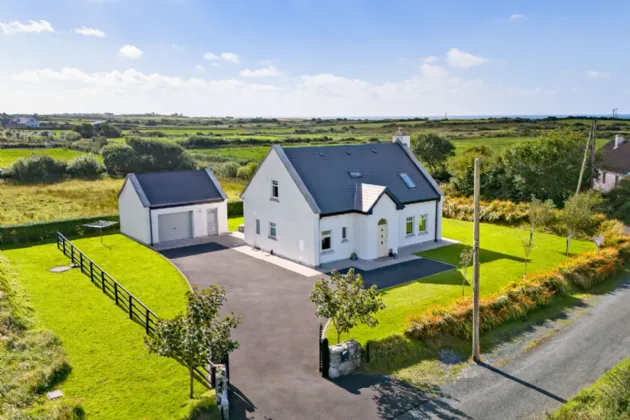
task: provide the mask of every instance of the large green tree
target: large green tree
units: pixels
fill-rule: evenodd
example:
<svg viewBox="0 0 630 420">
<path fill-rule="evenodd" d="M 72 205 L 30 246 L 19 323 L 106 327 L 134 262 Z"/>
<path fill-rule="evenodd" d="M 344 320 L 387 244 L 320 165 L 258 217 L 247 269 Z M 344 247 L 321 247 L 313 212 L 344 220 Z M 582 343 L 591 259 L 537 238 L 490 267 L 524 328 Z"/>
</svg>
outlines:
<svg viewBox="0 0 630 420">
<path fill-rule="evenodd" d="M 431 174 L 435 176 L 445 172 L 445 166 L 447 161 L 450 157 L 455 155 L 455 145 L 446 138 L 438 134 L 429 132 L 420 134 L 412 140 L 411 147 L 413 152 L 428 168 Z"/>
<path fill-rule="evenodd" d="M 509 198 L 518 201 L 525 201 L 535 196 L 543 200 L 550 199 L 559 206 L 575 192 L 583 159 L 586 140 L 583 133 L 560 129 L 549 132 L 534 140 L 524 142 L 505 150 L 503 157 L 506 174 L 506 180 L 509 184 Z M 583 188 L 586 188 L 590 181 L 586 176 L 583 181 Z M 590 173 L 587 167 L 586 174 Z"/>
<path fill-rule="evenodd" d="M 495 159 L 492 150 L 483 145 L 481 146 L 474 146 L 467 149 L 449 161 L 448 168 L 451 178 L 451 184 L 460 194 L 469 196 L 473 194 L 474 186 L 474 162 L 476 158 L 481 157 L 481 176 L 482 194 L 487 194 L 489 189 L 484 187 L 491 183 L 492 169 L 495 165 Z"/>
<path fill-rule="evenodd" d="M 140 162 L 140 171 L 145 172 L 170 171 L 179 170 L 194 169 L 195 165 L 194 161 L 190 155 L 180 145 L 164 141 L 152 139 L 128 138 L 126 142 L 135 152 Z"/>
<path fill-rule="evenodd" d="M 335 270 L 330 274 L 330 280 L 322 278 L 317 281 L 310 295 L 310 299 L 316 306 L 316 315 L 321 318 L 326 318 L 331 320 L 337 332 L 337 342 L 340 342 L 341 333 L 347 333 L 358 324 L 365 324 L 369 326 L 374 326 L 378 324 L 375 314 L 380 310 L 384 309 L 385 305 L 379 295 L 376 285 L 366 289 L 361 276 L 351 269 L 345 274 L 341 274 Z"/>
<path fill-rule="evenodd" d="M 239 347 L 239 343 L 231 338 L 231 331 L 241 323 L 241 317 L 233 312 L 222 318 L 219 313 L 226 299 L 225 289 L 214 284 L 201 291 L 195 289 L 187 293 L 187 305 L 185 313 L 178 315 L 172 319 L 160 320 L 155 327 L 155 335 L 145 337 L 145 343 L 149 351 L 160 356 L 177 359 L 188 367 L 190 378 L 189 396 L 193 399 L 194 385 L 194 370 L 196 366 L 205 366 L 210 362 L 224 360 L 228 354 Z"/>
</svg>

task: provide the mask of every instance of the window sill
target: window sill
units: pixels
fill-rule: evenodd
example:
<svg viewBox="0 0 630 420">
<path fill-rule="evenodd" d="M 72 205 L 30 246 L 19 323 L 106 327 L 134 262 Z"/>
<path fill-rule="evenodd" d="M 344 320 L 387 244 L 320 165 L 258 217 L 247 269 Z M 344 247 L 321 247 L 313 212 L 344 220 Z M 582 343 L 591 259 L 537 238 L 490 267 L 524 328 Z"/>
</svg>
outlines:
<svg viewBox="0 0 630 420">
<path fill-rule="evenodd" d="M 416 235 L 412 233 L 410 234 L 406 234 L 405 238 L 410 238 L 416 236 Z"/>
<path fill-rule="evenodd" d="M 428 235 L 429 232 L 427 231 L 422 231 L 424 232 L 420 232 L 417 234 L 422 236 L 424 235 Z"/>
<path fill-rule="evenodd" d="M 277 198 L 272 197 L 268 200 L 275 202 L 279 202 L 279 199 Z"/>
<path fill-rule="evenodd" d="M 347 243 L 350 241 L 348 239 L 344 239 L 340 242 L 343 243 Z"/>
<path fill-rule="evenodd" d="M 277 241 L 277 237 L 269 235 L 268 238 L 268 239 L 272 240 Z"/>
<path fill-rule="evenodd" d="M 321 251 L 320 255 L 323 255 L 334 254 L 334 250 L 331 249 L 327 250 Z"/>
</svg>

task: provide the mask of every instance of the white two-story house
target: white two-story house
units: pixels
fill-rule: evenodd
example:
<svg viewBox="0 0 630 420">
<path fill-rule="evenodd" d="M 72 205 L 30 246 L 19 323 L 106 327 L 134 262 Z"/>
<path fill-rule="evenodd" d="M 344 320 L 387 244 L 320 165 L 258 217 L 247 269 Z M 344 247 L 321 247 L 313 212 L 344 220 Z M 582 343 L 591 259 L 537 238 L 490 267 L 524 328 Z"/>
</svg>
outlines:
<svg viewBox="0 0 630 420">
<path fill-rule="evenodd" d="M 441 239 L 442 207 L 443 192 L 410 150 L 410 138 L 399 130 L 391 143 L 313 147 L 284 148 L 278 145 L 274 145 L 241 195 L 244 202 L 245 241 L 248 245 L 309 266 L 316 266 L 353 257 L 369 260 L 393 256 L 403 247 Z"/>
<path fill-rule="evenodd" d="M 617 134 L 614 139 L 603 146 L 599 152 L 600 158 L 596 166 L 599 172 L 599 176 L 594 182 L 594 188 L 603 192 L 608 192 L 618 184 L 620 180 L 630 175 L 630 143 L 625 140 L 622 134 Z"/>
</svg>

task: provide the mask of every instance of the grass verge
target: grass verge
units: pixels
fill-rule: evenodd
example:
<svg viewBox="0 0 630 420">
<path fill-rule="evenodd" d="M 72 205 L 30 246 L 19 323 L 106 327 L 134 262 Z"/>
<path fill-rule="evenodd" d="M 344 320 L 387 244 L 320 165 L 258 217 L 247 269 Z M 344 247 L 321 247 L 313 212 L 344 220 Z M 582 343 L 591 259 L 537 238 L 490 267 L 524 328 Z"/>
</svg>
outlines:
<svg viewBox="0 0 630 420">
<path fill-rule="evenodd" d="M 50 268 L 68 265 L 69 260 L 52 243 L 24 248 L 7 249 L 3 251 L 19 272 L 20 279 L 43 326 L 51 330 L 60 338 L 72 366 L 72 371 L 59 387 L 67 397 L 80 400 L 88 417 L 94 419 L 138 419 L 188 418 L 192 410 L 199 406 L 214 407 L 213 392 L 196 383 L 196 399 L 187 399 L 188 378 L 187 369 L 172 360 L 149 354 L 144 345 L 144 329 L 129 320 L 127 315 L 76 269 L 61 273 L 50 273 Z M 179 273 L 157 254 L 119 235 L 111 235 L 104 239 L 113 250 L 101 246 L 98 238 L 77 240 L 75 244 L 161 316 L 169 316 L 184 308 L 187 286 Z"/>
</svg>

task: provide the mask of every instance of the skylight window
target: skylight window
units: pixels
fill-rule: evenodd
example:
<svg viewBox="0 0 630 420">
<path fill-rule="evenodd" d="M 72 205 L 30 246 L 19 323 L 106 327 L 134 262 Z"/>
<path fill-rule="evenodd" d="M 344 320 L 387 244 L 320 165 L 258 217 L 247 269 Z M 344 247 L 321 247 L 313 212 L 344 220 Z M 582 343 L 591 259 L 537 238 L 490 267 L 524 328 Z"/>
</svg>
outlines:
<svg viewBox="0 0 630 420">
<path fill-rule="evenodd" d="M 415 188 L 416 186 L 416 185 L 413 180 L 409 177 L 407 173 L 399 173 L 399 175 L 408 188 Z"/>
<path fill-rule="evenodd" d="M 361 178 L 362 176 L 361 172 L 357 171 L 348 171 L 348 175 L 349 174 L 351 178 Z"/>
</svg>

